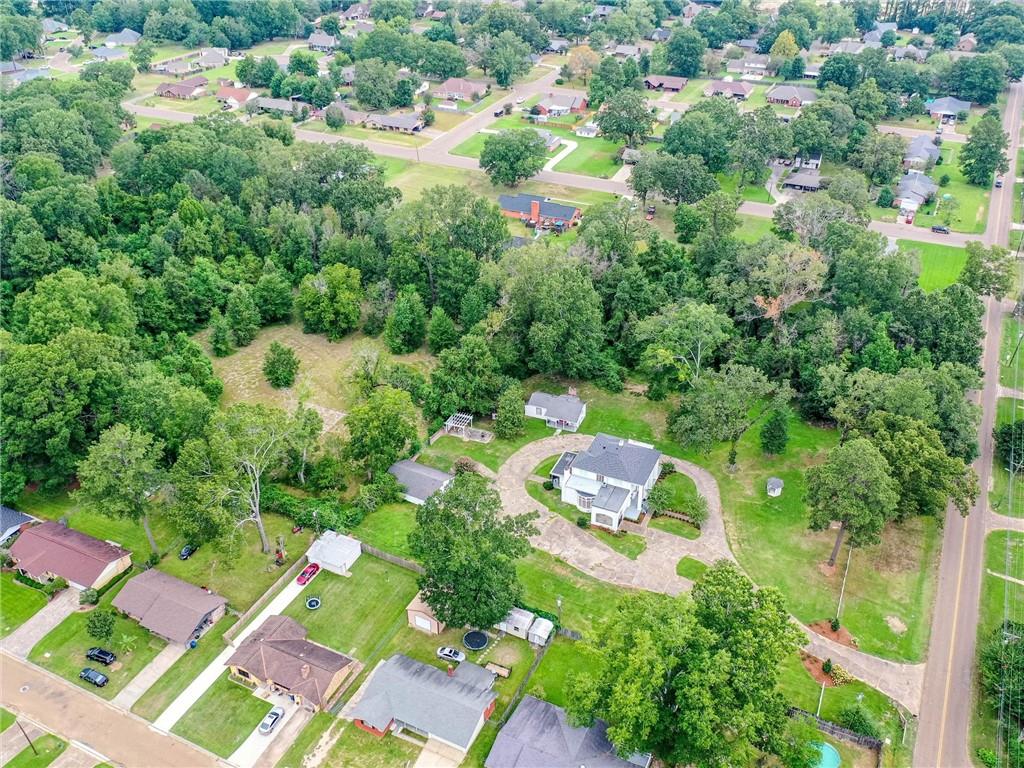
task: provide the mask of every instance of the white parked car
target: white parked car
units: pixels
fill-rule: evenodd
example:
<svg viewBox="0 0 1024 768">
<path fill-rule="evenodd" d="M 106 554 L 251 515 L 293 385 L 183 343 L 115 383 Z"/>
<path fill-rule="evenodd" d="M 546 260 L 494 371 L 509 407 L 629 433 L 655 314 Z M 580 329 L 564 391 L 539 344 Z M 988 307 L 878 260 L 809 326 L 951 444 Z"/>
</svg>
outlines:
<svg viewBox="0 0 1024 768">
<path fill-rule="evenodd" d="M 463 652 L 451 647 L 439 647 L 437 651 L 437 655 L 440 659 L 452 662 L 460 662 L 465 661 L 466 656 Z"/>
<path fill-rule="evenodd" d="M 515 102 L 517 105 L 525 102 L 526 98 L 525 96 L 520 96 L 516 98 Z"/>
<path fill-rule="evenodd" d="M 285 713 L 283 707 L 274 706 L 267 714 L 260 724 L 258 730 L 261 735 L 269 735 L 283 718 Z"/>
</svg>

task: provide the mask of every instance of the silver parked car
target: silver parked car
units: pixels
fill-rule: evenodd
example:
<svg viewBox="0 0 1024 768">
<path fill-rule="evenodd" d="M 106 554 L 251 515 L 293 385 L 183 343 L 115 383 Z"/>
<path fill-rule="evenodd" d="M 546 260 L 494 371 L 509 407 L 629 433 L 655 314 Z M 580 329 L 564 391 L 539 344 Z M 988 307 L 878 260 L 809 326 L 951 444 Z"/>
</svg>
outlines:
<svg viewBox="0 0 1024 768">
<path fill-rule="evenodd" d="M 276 706 L 269 711 L 260 724 L 258 730 L 261 735 L 268 735 L 273 731 L 279 722 L 283 719 L 285 712 L 282 707 Z"/>
<path fill-rule="evenodd" d="M 449 647 L 439 647 L 437 651 L 438 658 L 448 661 L 457 663 L 465 661 L 467 655 L 455 648 Z"/>
</svg>

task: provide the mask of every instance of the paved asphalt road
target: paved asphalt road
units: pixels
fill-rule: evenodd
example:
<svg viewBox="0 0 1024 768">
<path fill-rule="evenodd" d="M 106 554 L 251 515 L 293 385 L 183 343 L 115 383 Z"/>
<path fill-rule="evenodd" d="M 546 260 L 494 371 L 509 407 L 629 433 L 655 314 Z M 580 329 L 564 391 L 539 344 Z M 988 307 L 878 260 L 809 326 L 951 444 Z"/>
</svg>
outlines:
<svg viewBox="0 0 1024 768">
<path fill-rule="evenodd" d="M 964 768 L 971 765 L 968 749 L 972 703 L 976 637 L 988 510 L 988 491 L 992 468 L 992 432 L 999 389 L 999 350 L 1001 322 L 1006 307 L 991 299 L 986 304 L 983 366 L 984 379 L 980 397 L 983 413 L 979 433 L 980 458 L 973 464 L 980 478 L 980 496 L 966 520 L 952 508 L 947 513 L 928 660 L 923 691 L 924 708 L 920 720 L 913 762 L 914 768 Z M 993 189 L 988 222 L 984 239 L 988 243 L 1007 244 L 1013 209 L 1014 183 L 1007 183 L 1002 190 Z M 1020 140 L 1023 83 L 1013 83 L 1004 117 L 1004 127 L 1010 135 L 1009 153 L 1011 169 L 1005 178 L 1014 179 L 1018 170 L 1015 166 Z"/>
<path fill-rule="evenodd" d="M 5 653 L 0 653 L 0 702 L 15 713 L 24 715 L 66 738 L 83 744 L 124 766 L 152 768 L 201 768 L 217 766 L 219 762 L 215 757 L 197 749 L 183 740 L 157 732 L 139 718 L 121 711 L 87 691 Z"/>
</svg>

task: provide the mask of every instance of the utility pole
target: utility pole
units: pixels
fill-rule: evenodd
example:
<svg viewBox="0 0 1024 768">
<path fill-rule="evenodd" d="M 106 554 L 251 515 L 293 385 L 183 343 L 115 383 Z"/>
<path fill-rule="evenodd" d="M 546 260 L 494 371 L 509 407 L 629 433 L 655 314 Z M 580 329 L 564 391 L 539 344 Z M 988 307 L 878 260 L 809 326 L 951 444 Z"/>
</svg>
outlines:
<svg viewBox="0 0 1024 768">
<path fill-rule="evenodd" d="M 20 721 L 16 719 L 17 724 L 24 737 L 28 743 L 34 754 L 34 755 L 38 756 L 38 751 L 29 737 L 25 730 Z"/>
</svg>

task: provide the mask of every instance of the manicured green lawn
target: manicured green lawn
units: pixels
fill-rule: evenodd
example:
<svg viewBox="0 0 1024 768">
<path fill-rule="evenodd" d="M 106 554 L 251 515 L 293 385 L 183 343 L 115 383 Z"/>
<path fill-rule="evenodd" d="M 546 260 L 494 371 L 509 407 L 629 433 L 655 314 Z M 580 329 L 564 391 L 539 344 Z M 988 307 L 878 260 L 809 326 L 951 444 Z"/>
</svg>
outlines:
<svg viewBox="0 0 1024 768">
<path fill-rule="evenodd" d="M 585 671 L 588 665 L 587 660 L 575 641 L 562 637 L 557 637 L 551 643 L 543 659 L 528 684 L 528 693 L 558 706 L 564 707 L 566 703 L 565 685 L 570 674 Z"/>
<path fill-rule="evenodd" d="M 495 134 L 477 133 L 451 150 L 451 154 L 466 157 L 479 158 L 483 150 L 484 144 L 488 136 Z"/>
<path fill-rule="evenodd" d="M 35 751 L 27 745 L 11 759 L 4 764 L 4 768 L 45 768 L 53 763 L 63 753 L 67 746 L 66 742 L 51 734 L 45 734 L 33 741 Z"/>
<path fill-rule="evenodd" d="M 901 250 L 911 254 L 917 259 L 920 269 L 918 281 L 923 291 L 930 291 L 944 288 L 956 282 L 966 262 L 966 251 L 961 247 L 901 239 L 897 241 L 897 245 Z"/>
<path fill-rule="evenodd" d="M 740 221 L 740 225 L 735 234 L 737 238 L 745 242 L 750 243 L 755 242 L 772 233 L 773 221 L 769 218 L 740 213 L 736 215 Z"/>
<path fill-rule="evenodd" d="M 1018 579 L 1024 579 L 1024 535 L 1017 532 L 998 531 L 988 534 L 985 545 L 985 572 L 982 577 L 982 591 L 980 600 L 977 636 L 978 647 L 987 642 L 1003 621 L 1008 605 L 1011 616 L 1020 617 L 1024 611 L 1024 586 L 1010 582 L 988 572 L 1008 575 Z M 971 726 L 971 749 L 972 755 L 979 748 L 996 749 L 998 714 L 996 708 L 988 702 L 978 686 L 974 694 L 975 705 Z M 1007 563 L 1007 551 L 1011 554 Z"/>
<path fill-rule="evenodd" d="M 16 717 L 13 713 L 1 707 L 0 708 L 0 732 L 2 732 L 14 724 Z"/>
<path fill-rule="evenodd" d="M 1007 316 L 1003 318 L 1000 347 L 1000 385 L 1007 387 L 1024 389 L 1024 342 L 1020 342 L 1024 334 L 1024 322 L 1012 316 Z"/>
<path fill-rule="evenodd" d="M 228 757 L 244 742 L 271 708 L 272 704 L 253 695 L 253 691 L 229 679 L 229 673 L 226 669 L 215 683 L 204 693 L 172 728 L 172 732 L 224 758 Z"/>
<path fill-rule="evenodd" d="M 382 506 L 368 515 L 352 533 L 354 537 L 374 547 L 412 560 L 408 537 L 416 525 L 416 507 L 406 501 Z"/>
<path fill-rule="evenodd" d="M 88 611 L 79 611 L 69 616 L 39 641 L 29 654 L 30 661 L 105 699 L 111 699 L 165 647 L 166 643 L 127 617 L 117 615 L 111 641 L 100 641 L 90 636 L 87 631 Z M 101 646 L 114 652 L 118 657 L 116 662 L 106 667 L 86 659 L 85 654 L 92 646 Z M 87 666 L 97 669 L 110 679 L 106 686 L 98 688 L 79 679 L 79 673 Z M 101 598 L 98 608 L 110 608 L 113 599 L 128 580 L 124 578 Z"/>
<path fill-rule="evenodd" d="M 216 657 L 226 647 L 222 638 L 224 633 L 237 622 L 237 616 L 227 615 L 215 624 L 200 640 L 197 648 L 189 650 L 179 659 L 148 689 L 132 708 L 132 712 L 150 721 L 154 721 L 166 708 Z"/>
<path fill-rule="evenodd" d="M 499 729 L 493 718 L 485 723 L 459 768 L 484 768 L 484 765 L 497 737 Z"/>
<path fill-rule="evenodd" d="M 1024 490 L 1018 477 L 1012 484 L 1013 492 L 1011 499 L 1011 474 L 996 457 L 992 472 L 992 486 L 988 496 L 990 508 L 999 514 L 1015 517 L 1024 517 Z M 1015 416 L 1017 420 L 1024 419 L 1024 401 L 1012 398 L 1000 398 L 997 402 L 996 427 L 1013 422 Z"/>
<path fill-rule="evenodd" d="M 755 202 L 772 203 L 774 200 L 767 188 L 763 185 L 756 185 L 744 184 L 742 188 L 737 189 L 739 179 L 738 174 L 732 174 L 718 173 L 716 178 L 722 191 L 732 194 L 739 194 L 741 199 Z"/>
<path fill-rule="evenodd" d="M 541 477 L 548 478 L 555 465 L 562 454 L 560 453 L 549 457 L 538 464 L 532 473 Z"/>
<path fill-rule="evenodd" d="M 673 518 L 664 516 L 658 516 L 651 519 L 649 523 L 649 527 L 658 529 L 685 538 L 692 540 L 699 538 L 700 534 L 700 530 L 687 522 Z"/>
<path fill-rule="evenodd" d="M 368 659 L 376 645 L 384 643 L 397 626 L 406 624 L 405 608 L 417 592 L 416 575 L 412 572 L 364 554 L 354 565 L 350 577 L 339 576 L 323 570 L 283 612 L 308 628 L 310 639 L 362 660 Z M 321 596 L 324 605 L 316 612 L 305 608 L 305 598 L 312 595 Z"/>
<path fill-rule="evenodd" d="M 589 526 L 586 530 L 612 549 L 629 558 L 635 560 L 646 548 L 646 540 L 638 534 L 621 532 L 613 533 L 595 526 Z M 542 484 L 528 480 L 526 484 L 526 489 L 530 496 L 544 505 L 550 510 L 574 524 L 580 516 L 584 514 L 574 507 L 561 501 L 558 490 L 545 490 Z"/>
<path fill-rule="evenodd" d="M 596 623 L 610 615 L 621 597 L 627 594 L 628 590 L 600 581 L 576 569 L 562 561 L 540 550 L 536 550 L 517 563 L 517 571 L 524 589 L 523 602 L 528 606 L 556 614 L 560 612 L 556 601 L 560 596 L 562 600 L 561 614 L 563 626 L 585 634 L 591 631 Z"/>
<path fill-rule="evenodd" d="M 150 548 L 141 524 L 127 519 L 109 517 L 80 507 L 68 493 L 63 491 L 50 492 L 44 491 L 29 492 L 25 491 L 14 506 L 19 510 L 43 519 L 54 520 L 66 517 L 70 527 L 102 540 L 115 542 L 133 553 L 137 559 L 142 560 L 149 556 Z M 154 514 L 151 519 L 155 540 L 162 551 L 175 547 L 178 538 L 158 513 Z"/>
<path fill-rule="evenodd" d="M 505 460 L 516 451 L 528 443 L 554 434 L 554 430 L 546 426 L 543 420 L 528 417 L 525 421 L 523 434 L 511 440 L 505 440 L 495 437 L 489 444 L 465 440 L 454 436 L 444 436 L 423 451 L 420 460 L 424 463 L 445 470 L 450 470 L 456 459 L 465 456 L 479 462 L 495 472 Z M 484 429 L 490 429 L 493 424 L 484 420 L 474 421 L 474 426 Z"/>
<path fill-rule="evenodd" d="M 686 556 L 677 563 L 676 569 L 677 575 L 695 581 L 707 570 L 707 565 L 699 560 Z"/>
<path fill-rule="evenodd" d="M 200 586 L 205 586 L 227 598 L 231 606 L 240 612 L 248 609 L 282 574 L 287 566 L 275 567 L 273 552 L 265 554 L 261 551 L 258 533 L 253 525 L 246 525 L 244 532 L 244 544 L 237 558 L 232 559 L 212 546 L 202 547 L 186 561 L 178 560 L 175 551 L 163 559 L 158 567 L 163 571 Z M 288 566 L 300 557 L 312 542 L 313 532 L 308 530 L 295 534 L 291 533 L 292 521 L 282 516 L 264 513 L 262 517 L 273 551 L 280 536 L 284 539 Z"/>
<path fill-rule="evenodd" d="M 673 511 L 684 512 L 688 509 L 698 495 L 697 489 L 692 479 L 688 476 L 679 472 L 675 472 L 660 480 L 658 484 L 668 489 L 671 494 L 669 501 L 669 509 Z"/>
<path fill-rule="evenodd" d="M 47 598 L 42 592 L 16 581 L 12 572 L 5 572 L 0 575 L 0 637 L 5 637 L 30 618 L 47 603 Z"/>
<path fill-rule="evenodd" d="M 937 194 L 939 213 L 935 215 L 936 203 L 932 202 L 920 209 L 914 219 L 915 226 L 929 228 L 936 224 L 946 224 L 941 209 L 941 198 L 945 195 L 951 195 L 959 202 L 959 207 L 949 226 L 954 231 L 978 234 L 983 233 L 987 222 L 987 214 L 990 195 L 989 188 L 972 185 L 968 183 L 959 168 L 958 157 L 962 145 L 948 142 L 941 149 L 942 164 L 936 166 L 930 175 L 937 183 L 943 175 L 949 175 L 950 183 L 945 187 L 940 187 Z"/>
<path fill-rule="evenodd" d="M 143 101 L 143 106 L 170 110 L 184 113 L 200 115 L 208 115 L 221 111 L 221 105 L 212 94 L 194 99 L 183 99 L 152 97 Z"/>
</svg>

